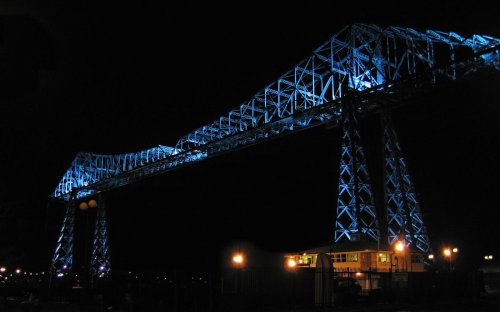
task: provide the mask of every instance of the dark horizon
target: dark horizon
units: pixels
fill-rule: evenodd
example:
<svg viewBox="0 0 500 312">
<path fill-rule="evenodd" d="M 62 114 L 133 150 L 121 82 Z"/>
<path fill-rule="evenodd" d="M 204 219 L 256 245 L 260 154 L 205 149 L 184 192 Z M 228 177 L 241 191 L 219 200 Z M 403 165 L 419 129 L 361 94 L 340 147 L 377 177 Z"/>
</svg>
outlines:
<svg viewBox="0 0 500 312">
<path fill-rule="evenodd" d="M 77 152 L 116 153 L 135 151 L 161 144 L 173 145 L 180 136 L 212 120 L 252 95 L 295 64 L 344 26 L 356 22 L 374 23 L 499 36 L 498 13 L 491 10 L 473 20 L 467 8 L 442 4 L 434 11 L 379 7 L 363 12 L 347 7 L 342 17 L 331 20 L 320 18 L 293 28 L 286 26 L 289 19 L 270 11 L 264 14 L 257 8 L 245 7 L 230 17 L 218 12 L 195 18 L 187 7 L 183 12 L 173 12 L 166 4 L 149 7 L 138 5 L 118 8 L 109 4 L 99 10 L 60 4 L 34 6 L 27 0 L 23 9 L 40 19 L 12 14 L 1 16 L 3 36 L 1 43 L 7 52 L 1 77 L 4 111 L 1 115 L 2 139 L 2 172 L 0 201 L 18 208 L 8 216 L 2 242 L 6 247 L 0 256 L 14 257 L 15 264 L 39 269 L 46 267 L 54 249 L 62 215 L 61 205 L 48 202 L 48 197 Z M 265 250 L 280 252 L 297 250 L 328 242 L 333 234 L 337 187 L 340 133 L 338 128 L 320 127 L 201 162 L 109 193 L 110 227 L 113 260 L 123 268 L 150 262 L 176 264 L 168 255 L 204 254 L 200 261 L 211 267 L 223 247 L 233 241 L 246 240 Z M 420 103 L 400 107 L 393 112 L 393 117 L 436 255 L 442 243 L 460 247 L 466 263 L 479 263 L 484 253 L 500 254 L 497 243 L 500 232 L 494 219 L 495 189 L 500 171 L 498 146 L 500 131 L 498 98 L 495 91 L 499 81 L 499 73 L 485 73 L 470 81 L 460 82 L 445 90 L 437 90 Z M 375 115 L 361 121 L 362 139 L 365 147 L 377 205 L 383 203 L 379 123 Z"/>
</svg>

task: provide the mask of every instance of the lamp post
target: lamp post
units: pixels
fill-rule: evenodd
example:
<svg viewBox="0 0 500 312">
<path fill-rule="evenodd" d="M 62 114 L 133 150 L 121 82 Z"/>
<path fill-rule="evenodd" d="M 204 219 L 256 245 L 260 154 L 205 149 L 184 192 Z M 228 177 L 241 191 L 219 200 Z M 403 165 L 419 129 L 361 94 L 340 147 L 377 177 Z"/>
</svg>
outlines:
<svg viewBox="0 0 500 312">
<path fill-rule="evenodd" d="M 239 293 L 239 277 L 241 269 L 245 268 L 246 262 L 246 256 L 244 253 L 237 251 L 239 252 L 234 253 L 231 260 L 232 260 L 232 265 L 235 271 L 235 287 L 236 293 Z"/>
<path fill-rule="evenodd" d="M 449 270 L 451 273 L 452 267 L 452 265 L 453 255 L 458 253 L 458 248 L 454 247 L 447 247 L 443 249 L 443 254 L 445 258 L 447 258 L 449 266 Z"/>
<path fill-rule="evenodd" d="M 397 241 L 394 248 L 395 248 L 396 254 L 402 255 L 403 257 L 403 271 L 406 271 L 406 258 L 405 251 L 406 245 L 405 247 L 404 241 L 400 240 L 401 241 Z M 396 262 L 397 266 L 398 269 L 399 262 L 397 257 L 395 257 Z"/>
</svg>

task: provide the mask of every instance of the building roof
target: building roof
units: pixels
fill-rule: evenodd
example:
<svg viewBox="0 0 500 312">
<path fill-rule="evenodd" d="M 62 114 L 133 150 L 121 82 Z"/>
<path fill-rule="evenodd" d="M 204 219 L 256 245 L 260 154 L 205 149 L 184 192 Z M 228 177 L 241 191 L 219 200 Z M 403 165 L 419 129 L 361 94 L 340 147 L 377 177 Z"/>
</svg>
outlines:
<svg viewBox="0 0 500 312">
<path fill-rule="evenodd" d="M 380 243 L 372 241 L 366 241 L 363 240 L 359 241 L 350 241 L 330 244 L 319 246 L 315 248 L 304 250 L 296 253 L 317 254 L 322 253 L 349 252 L 375 250 L 391 251 L 392 249 L 388 244 L 384 243 Z M 420 251 L 414 250 L 412 247 L 411 252 L 418 252 Z"/>
</svg>

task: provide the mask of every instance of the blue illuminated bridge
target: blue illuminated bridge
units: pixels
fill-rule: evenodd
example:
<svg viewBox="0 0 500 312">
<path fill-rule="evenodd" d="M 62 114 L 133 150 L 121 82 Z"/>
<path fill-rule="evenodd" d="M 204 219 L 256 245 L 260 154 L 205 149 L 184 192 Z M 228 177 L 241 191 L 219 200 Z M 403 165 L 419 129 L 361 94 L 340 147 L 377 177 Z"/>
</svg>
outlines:
<svg viewBox="0 0 500 312">
<path fill-rule="evenodd" d="M 212 121 L 186 134 L 171 146 L 159 145 L 146 150 L 126 154 L 108 155 L 89 153 L 78 153 L 51 196 L 68 202 L 66 212 L 52 263 L 52 272 L 60 276 L 70 272 L 73 260 L 74 201 L 91 196 L 218 155 L 225 152 L 249 146 L 276 137 L 328 123 L 342 127 L 342 143 L 337 210 L 333 242 L 363 238 L 376 241 L 380 240 L 379 224 L 374 207 L 372 191 L 358 129 L 358 117 L 370 114 L 379 114 L 384 124 L 385 208 L 387 212 L 388 242 L 404 239 L 407 245 L 425 252 L 430 252 L 430 244 L 417 200 L 389 113 L 392 108 L 414 101 L 433 88 L 487 69 L 500 70 L 500 39 L 485 35 L 464 36 L 456 33 L 431 30 L 422 31 L 400 27 L 384 27 L 366 24 L 356 24 L 345 27 L 316 49 L 307 57 L 246 101 Z M 110 272 L 109 246 L 104 201 L 100 198 L 98 207 L 91 267 L 94 276 L 104 276 Z"/>
</svg>

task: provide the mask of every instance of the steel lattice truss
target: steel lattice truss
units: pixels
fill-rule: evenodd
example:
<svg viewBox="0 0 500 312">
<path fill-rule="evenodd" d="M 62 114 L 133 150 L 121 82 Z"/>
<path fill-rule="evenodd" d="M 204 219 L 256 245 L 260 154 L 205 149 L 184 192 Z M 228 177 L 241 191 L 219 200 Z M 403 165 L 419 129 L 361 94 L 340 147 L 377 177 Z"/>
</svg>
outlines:
<svg viewBox="0 0 500 312">
<path fill-rule="evenodd" d="M 91 263 L 92 275 L 96 275 L 102 277 L 109 274 L 111 270 L 110 257 L 110 253 L 108 239 L 108 235 L 105 205 L 101 195 L 98 202 L 96 221 L 93 244 Z"/>
<path fill-rule="evenodd" d="M 387 212 L 388 234 L 388 240 L 391 245 L 403 236 L 406 243 L 424 252 L 430 252 L 430 243 L 420 209 L 401 148 L 389 114 L 382 113 L 384 147 L 385 167 L 385 200 Z"/>
<path fill-rule="evenodd" d="M 75 211 L 74 202 L 68 202 L 66 206 L 66 210 L 63 222 L 57 244 L 52 261 L 51 268 L 52 273 L 57 274 L 57 276 L 61 276 L 67 273 L 71 272 L 73 260 L 73 237 L 74 231 Z"/>
<path fill-rule="evenodd" d="M 78 154 L 54 191 L 53 197 L 69 200 L 73 190 L 77 199 L 128 184 L 140 179 L 180 167 L 223 152 L 257 143 L 268 138 L 304 129 L 328 122 L 336 122 L 341 118 L 340 107 L 344 96 L 341 86 L 343 80 L 348 79 L 350 91 L 355 91 L 358 105 L 358 113 L 367 114 L 385 105 L 395 105 L 412 97 L 415 92 L 427 90 L 435 84 L 438 77 L 458 78 L 486 66 L 500 68 L 499 53 L 500 40 L 491 36 L 477 35 L 465 37 L 455 33 L 429 30 L 422 32 L 410 28 L 394 27 L 383 28 L 375 25 L 357 24 L 344 28 L 297 65 L 249 99 L 214 121 L 199 128 L 180 138 L 174 147 L 161 146 L 135 153 L 116 155 L 98 155 L 90 153 Z"/>
<path fill-rule="evenodd" d="M 346 102 L 343 108 L 343 124 L 342 147 L 340 165 L 339 192 L 337 204 L 337 215 L 334 239 L 336 243 L 342 240 L 353 240 L 355 234 L 362 234 L 377 241 L 379 240 L 379 234 L 377 220 L 369 176 L 363 150 L 361 143 L 354 106 L 350 103 Z"/>
</svg>

